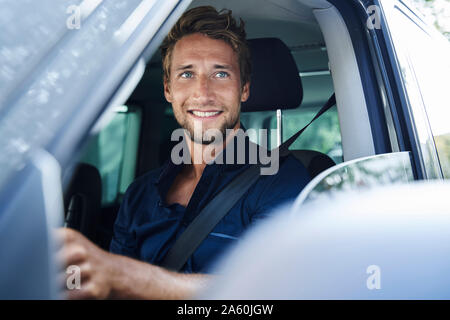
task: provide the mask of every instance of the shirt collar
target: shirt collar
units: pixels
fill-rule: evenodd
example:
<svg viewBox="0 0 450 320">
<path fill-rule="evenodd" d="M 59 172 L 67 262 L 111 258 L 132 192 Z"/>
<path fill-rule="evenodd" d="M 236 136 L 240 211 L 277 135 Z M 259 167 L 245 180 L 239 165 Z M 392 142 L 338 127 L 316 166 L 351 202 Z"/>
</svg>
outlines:
<svg viewBox="0 0 450 320">
<path fill-rule="evenodd" d="M 229 142 L 226 146 L 216 157 L 211 163 L 207 164 L 205 170 L 209 171 L 213 168 L 217 169 L 220 172 L 238 170 L 244 166 L 248 166 L 252 164 L 259 163 L 259 148 L 263 148 L 262 147 L 250 141 L 248 136 L 243 137 L 237 134 Z M 169 158 L 162 167 L 159 175 L 154 182 L 155 184 L 159 184 L 163 181 L 172 181 L 183 167 L 183 164 L 174 164 L 170 156 Z M 240 123 L 240 129 L 245 132 L 245 127 Z M 181 143 L 185 143 L 184 138 Z M 187 150 L 186 146 L 183 150 Z"/>
</svg>

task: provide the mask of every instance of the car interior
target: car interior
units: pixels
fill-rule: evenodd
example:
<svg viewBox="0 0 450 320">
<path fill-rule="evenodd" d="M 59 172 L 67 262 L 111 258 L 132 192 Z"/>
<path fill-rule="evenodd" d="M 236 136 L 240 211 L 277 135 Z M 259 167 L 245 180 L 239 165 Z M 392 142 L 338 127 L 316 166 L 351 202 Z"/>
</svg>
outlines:
<svg viewBox="0 0 450 320">
<path fill-rule="evenodd" d="M 250 99 L 242 105 L 241 122 L 246 129 L 268 129 L 269 135 L 268 149 L 277 147 L 305 126 L 311 120 L 335 92 L 336 104 L 313 123 L 290 147 L 291 153 L 303 163 L 313 177 L 336 164 L 376 154 L 376 150 L 364 85 L 362 79 L 358 54 L 348 28 L 340 12 L 327 1 L 223 0 L 210 1 L 194 0 L 188 8 L 211 4 L 218 9 L 226 8 L 232 10 L 234 16 L 244 20 L 252 56 L 253 69 Z M 124 105 L 115 106 L 114 115 L 102 129 L 86 142 L 81 156 L 76 163 L 71 180 L 64 192 L 64 203 L 67 226 L 77 229 L 102 248 L 108 249 L 112 235 L 114 222 L 126 189 L 135 178 L 162 165 L 168 159 L 172 147 L 171 134 L 178 126 L 169 103 L 164 99 L 163 91 L 161 53 L 156 52 L 146 64 L 144 75 Z M 249 136 L 254 142 L 261 143 L 259 136 Z M 276 132 L 275 137 L 269 133 Z"/>
</svg>

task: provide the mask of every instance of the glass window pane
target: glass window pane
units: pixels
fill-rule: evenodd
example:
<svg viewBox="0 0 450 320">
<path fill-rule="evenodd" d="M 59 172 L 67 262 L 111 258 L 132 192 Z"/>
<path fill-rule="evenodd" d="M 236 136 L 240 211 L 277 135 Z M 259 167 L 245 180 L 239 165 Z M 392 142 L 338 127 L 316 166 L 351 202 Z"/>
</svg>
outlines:
<svg viewBox="0 0 450 320">
<path fill-rule="evenodd" d="M 433 144 L 433 140 L 427 138 L 430 126 L 437 150 L 442 171 L 445 178 L 450 178 L 450 126 L 448 120 L 450 116 L 450 110 L 448 100 L 448 92 L 450 80 L 450 43 L 436 31 L 427 29 L 418 21 L 413 21 L 398 8 L 392 11 L 391 30 L 401 69 L 403 79 L 412 109 L 420 139 L 425 156 L 434 152 L 430 149 Z M 429 163 L 433 162 L 428 158 Z"/>
<path fill-rule="evenodd" d="M 291 150 L 298 150 L 302 149 L 319 151 L 328 155 L 337 163 L 343 162 L 343 156 L 341 136 L 337 111 L 335 106 L 326 112 L 309 126 L 295 142 L 290 147 Z M 283 142 L 290 138 L 312 120 L 313 117 L 317 114 L 321 107 L 314 108 L 299 108 L 291 110 L 282 110 L 282 132 Z M 277 138 L 275 132 L 270 130 L 277 128 L 276 111 L 267 111 L 265 112 L 254 112 L 241 114 L 241 120 L 246 129 L 251 128 L 260 129 L 267 129 L 268 142 L 268 146 L 271 150 L 276 144 Z M 249 136 L 253 141 L 261 144 L 258 137 Z"/>
<path fill-rule="evenodd" d="M 32 68 L 43 56 L 67 31 L 66 20 L 69 16 L 66 12 L 71 5 L 79 5 L 82 0 L 68 0 L 64 1 L 44 0 L 39 0 L 38 4 L 35 0 L 24 0 L 18 1 L 4 0 L 0 0 L 0 99 L 5 97 L 6 93 L 11 90 L 21 74 Z"/>
<path fill-rule="evenodd" d="M 95 109 L 85 107 L 98 101 L 98 109 L 111 96 L 115 82 L 119 83 L 127 68 L 127 63 L 131 64 L 140 51 L 130 49 L 136 42 L 136 38 L 141 35 L 140 24 L 143 19 L 158 13 L 161 8 L 155 4 L 170 2 L 131 0 L 110 1 L 94 0 L 74 1 L 0 1 L 0 144 L 2 151 L 0 155 L 0 189 L 5 186 L 9 177 L 24 167 L 29 153 L 36 148 L 45 147 L 62 131 L 67 123 L 73 123 L 74 117 L 90 119 Z M 68 28 L 67 21 L 72 15 L 66 11 L 70 6 L 80 3 L 81 20 L 79 29 Z M 12 23 L 13 28 L 2 28 L 12 19 L 11 15 L 19 17 Z M 18 74 L 13 74 L 9 71 L 16 66 L 22 66 L 23 61 L 23 65 Z M 51 29 L 55 34 L 46 40 L 47 29 Z M 36 13 L 46 20 L 42 25 Z M 29 27 L 28 17 L 36 24 Z M 13 55 L 23 53 L 24 57 L 18 58 Z M 128 63 L 124 62 L 125 52 L 128 57 Z M 34 48 L 35 40 L 40 44 Z M 30 33 L 36 38 L 29 38 Z M 151 32 L 156 31 L 157 25 Z"/>
<path fill-rule="evenodd" d="M 343 155 L 340 128 L 336 107 L 333 107 L 322 115 L 311 124 L 291 146 L 290 149 L 294 150 L 298 150 L 302 149 L 319 151 L 328 155 L 337 163 L 343 162 Z M 302 110 L 300 107 L 300 110 L 287 110 L 283 112 L 283 140 L 286 140 L 297 132 L 307 124 L 316 115 L 320 108 L 308 109 Z"/>
<path fill-rule="evenodd" d="M 119 195 L 125 191 L 134 178 L 140 127 L 140 112 L 118 112 L 105 128 L 90 140 L 83 155 L 79 161 L 93 165 L 99 170 L 102 182 L 102 205 L 114 203 Z"/>
<path fill-rule="evenodd" d="M 443 172 L 445 178 L 450 178 L 450 126 L 449 122 L 450 116 L 450 106 L 448 98 L 448 91 L 450 83 L 450 44 L 442 42 L 432 38 L 416 26 L 411 26 L 414 33 L 414 42 L 411 38 L 408 43 L 409 49 L 408 53 L 411 60 L 424 104 L 438 153 L 440 162 Z"/>
<path fill-rule="evenodd" d="M 402 184 L 414 181 L 414 179 L 409 152 L 396 152 L 355 159 L 335 166 L 321 179 L 317 179 L 311 182 L 300 194 L 297 198 L 294 205 L 296 207 L 301 206 L 305 201 L 317 200 L 325 197 L 330 198 L 339 193 L 347 193 L 352 190 L 365 190 L 396 184 Z"/>
</svg>

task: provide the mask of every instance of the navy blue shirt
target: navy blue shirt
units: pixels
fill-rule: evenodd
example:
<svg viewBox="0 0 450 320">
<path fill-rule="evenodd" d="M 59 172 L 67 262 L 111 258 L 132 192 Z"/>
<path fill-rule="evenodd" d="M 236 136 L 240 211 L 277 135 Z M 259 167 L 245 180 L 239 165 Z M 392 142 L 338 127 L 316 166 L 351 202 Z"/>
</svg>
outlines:
<svg viewBox="0 0 450 320">
<path fill-rule="evenodd" d="M 169 250 L 188 225 L 213 197 L 217 192 L 221 190 L 234 178 L 250 166 L 248 162 L 249 142 L 247 141 L 245 149 L 246 153 L 246 164 L 225 164 L 211 163 L 206 166 L 186 208 L 177 203 L 169 205 L 165 203 L 166 195 L 173 182 L 183 165 L 176 165 L 169 159 L 161 168 L 148 172 L 134 181 L 127 189 L 114 226 L 114 233 L 110 248 L 111 252 L 127 256 L 158 265 L 160 264 Z M 310 180 L 309 174 L 303 165 L 290 155 L 280 159 L 278 172 L 274 175 L 261 175 L 258 179 L 218 224 L 192 255 L 181 270 L 187 273 L 206 273 L 221 253 L 238 239 L 248 227 L 258 220 L 267 216 L 273 208 L 296 197 L 303 188 Z M 226 159 L 227 146 L 223 152 L 223 159 Z"/>
</svg>

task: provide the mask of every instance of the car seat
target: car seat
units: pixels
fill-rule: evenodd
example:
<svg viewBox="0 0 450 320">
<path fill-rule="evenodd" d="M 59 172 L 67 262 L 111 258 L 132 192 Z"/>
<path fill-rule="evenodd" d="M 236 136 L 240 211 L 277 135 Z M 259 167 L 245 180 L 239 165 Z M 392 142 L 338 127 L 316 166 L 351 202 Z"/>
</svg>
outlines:
<svg viewBox="0 0 450 320">
<path fill-rule="evenodd" d="M 280 115 L 281 110 L 298 108 L 301 104 L 303 96 L 303 88 L 297 67 L 293 57 L 288 47 L 279 38 L 260 38 L 248 40 L 251 53 L 252 68 L 249 99 L 241 105 L 241 112 L 273 111 Z M 335 162 L 327 155 L 318 151 L 308 150 L 290 150 L 290 153 L 300 161 L 307 169 L 312 178 L 321 172 L 335 165 Z M 281 122 L 277 129 L 279 138 L 281 136 Z"/>
<path fill-rule="evenodd" d="M 93 242 L 97 243 L 97 227 L 99 226 L 101 214 L 101 196 L 102 192 L 101 177 L 97 168 L 87 163 L 80 163 L 75 167 L 71 182 L 70 182 L 64 195 L 64 203 L 66 215 L 66 226 L 79 231 Z"/>
</svg>

